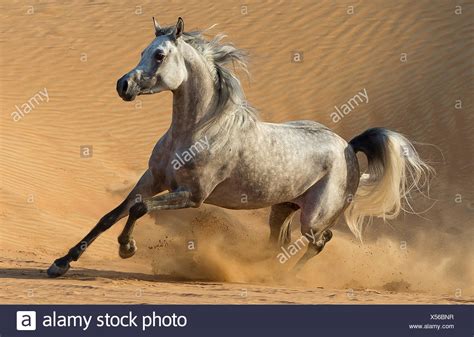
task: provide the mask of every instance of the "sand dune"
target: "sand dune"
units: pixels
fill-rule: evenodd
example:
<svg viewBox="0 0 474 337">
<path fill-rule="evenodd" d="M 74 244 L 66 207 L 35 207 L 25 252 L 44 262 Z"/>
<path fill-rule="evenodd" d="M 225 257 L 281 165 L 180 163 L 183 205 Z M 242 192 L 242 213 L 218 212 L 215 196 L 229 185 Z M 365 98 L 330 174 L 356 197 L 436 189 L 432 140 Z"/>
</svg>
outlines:
<svg viewBox="0 0 474 337">
<path fill-rule="evenodd" d="M 354 4 L 344 1 L 263 2 L 249 1 L 245 5 L 228 0 L 204 5 L 199 1 L 156 3 L 152 1 L 115 1 L 18 3 L 0 3 L 0 100 L 1 104 L 0 143 L 0 252 L 1 302 L 16 303 L 76 302 L 217 303 L 336 303 L 357 301 L 361 303 L 460 302 L 473 300 L 473 200 L 472 187 L 474 124 L 472 94 L 473 26 L 469 17 L 473 4 L 461 4 L 461 15 L 455 13 L 458 2 L 403 1 L 393 4 L 383 1 L 361 2 Z M 307 118 L 326 124 L 348 140 L 372 126 L 382 126 L 402 132 L 418 142 L 435 145 L 418 147 L 438 172 L 428 199 L 416 199 L 415 210 L 428 210 L 420 216 L 406 215 L 388 225 L 376 222 L 367 231 L 367 240 L 363 246 L 354 240 L 341 222 L 330 245 L 297 276 L 288 274 L 288 267 L 265 262 L 266 220 L 268 210 L 235 212 L 210 208 L 156 214 L 140 219 L 136 234 L 140 250 L 132 260 L 124 261 L 118 257 L 116 239 L 123 221 L 102 236 L 76 265 L 68 280 L 46 280 L 44 268 L 79 240 L 102 215 L 119 203 L 145 169 L 151 148 L 171 123 L 171 93 L 145 97 L 125 104 L 116 94 L 115 81 L 138 62 L 141 51 L 153 38 L 151 16 L 155 16 L 164 24 L 174 23 L 182 15 L 187 30 L 218 24 L 211 32 L 226 32 L 230 41 L 250 52 L 250 78 L 241 77 L 249 101 L 260 111 L 261 119 L 277 122 Z M 335 124 L 330 114 L 365 87 L 369 98 Z M 49 94 L 16 122 L 12 114 L 45 88 Z M 191 255 L 182 251 L 183 244 L 192 237 L 197 239 L 198 249 Z M 92 157 L 80 157 L 81 146 L 92 147 Z"/>
</svg>

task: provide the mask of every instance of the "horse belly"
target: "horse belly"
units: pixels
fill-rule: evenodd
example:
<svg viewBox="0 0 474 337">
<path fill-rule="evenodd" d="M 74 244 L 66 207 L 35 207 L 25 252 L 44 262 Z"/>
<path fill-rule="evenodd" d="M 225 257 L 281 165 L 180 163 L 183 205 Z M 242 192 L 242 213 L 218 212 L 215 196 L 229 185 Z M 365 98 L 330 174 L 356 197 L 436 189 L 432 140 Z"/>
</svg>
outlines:
<svg viewBox="0 0 474 337">
<path fill-rule="evenodd" d="M 268 207 L 275 204 L 294 200 L 302 194 L 323 176 L 323 172 L 318 173 L 314 170 L 312 176 L 300 175 L 295 172 L 292 176 L 289 171 L 284 175 L 279 172 L 278 174 L 272 173 L 248 176 L 243 175 L 225 180 L 215 188 L 205 201 L 205 203 L 212 204 L 221 207 L 232 209 L 254 209 Z"/>
</svg>

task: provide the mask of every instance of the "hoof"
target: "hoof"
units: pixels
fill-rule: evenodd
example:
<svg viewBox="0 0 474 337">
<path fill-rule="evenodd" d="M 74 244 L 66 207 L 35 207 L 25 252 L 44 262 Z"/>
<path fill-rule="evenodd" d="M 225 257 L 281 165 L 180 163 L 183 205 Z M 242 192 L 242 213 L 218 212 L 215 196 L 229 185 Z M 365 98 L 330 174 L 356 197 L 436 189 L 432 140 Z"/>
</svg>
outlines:
<svg viewBox="0 0 474 337">
<path fill-rule="evenodd" d="M 132 257 L 136 253 L 137 249 L 136 243 L 134 239 L 132 239 L 126 244 L 120 245 L 119 252 L 120 257 L 124 259 Z"/>
<path fill-rule="evenodd" d="M 47 271 L 48 276 L 54 278 L 59 277 L 63 275 L 69 270 L 70 266 L 69 262 L 64 265 L 63 266 L 61 262 L 55 261 L 49 268 Z"/>
<path fill-rule="evenodd" d="M 329 242 L 332 239 L 333 235 L 332 231 L 331 230 L 327 230 L 323 232 L 323 239 L 325 243 Z"/>
</svg>

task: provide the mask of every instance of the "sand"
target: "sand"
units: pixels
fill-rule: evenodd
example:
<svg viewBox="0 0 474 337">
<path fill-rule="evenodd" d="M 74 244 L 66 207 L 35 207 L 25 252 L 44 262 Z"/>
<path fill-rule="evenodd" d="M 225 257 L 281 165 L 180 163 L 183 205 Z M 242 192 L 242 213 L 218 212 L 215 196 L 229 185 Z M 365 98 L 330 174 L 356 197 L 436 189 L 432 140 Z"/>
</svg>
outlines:
<svg viewBox="0 0 474 337">
<path fill-rule="evenodd" d="M 468 16 L 473 5 L 456 2 L 403 1 L 396 4 L 380 1 L 354 3 L 345 1 L 257 2 L 220 1 L 208 4 L 193 0 L 182 2 L 89 1 L 0 4 L 0 119 L 0 303 L 458 303 L 473 302 L 473 222 L 474 200 L 472 185 L 474 126 L 472 91 L 473 29 Z M 438 170 L 428 198 L 416 198 L 414 207 L 421 215 L 407 214 L 387 225 L 377 221 L 367 230 L 364 245 L 355 240 L 341 221 L 335 228 L 334 237 L 324 251 L 295 276 L 290 270 L 293 260 L 281 265 L 266 247 L 268 210 L 230 211 L 204 205 L 203 209 L 156 213 L 139 220 L 135 234 L 140 251 L 130 260 L 119 259 L 116 238 L 123 225 L 123 220 L 97 240 L 64 279 L 47 279 L 45 271 L 49 264 L 82 238 L 101 216 L 119 204 L 145 169 L 151 149 L 170 124 L 171 93 L 142 97 L 131 103 L 123 102 L 115 92 L 116 80 L 138 63 L 140 52 L 153 39 L 152 15 L 164 24 L 173 24 L 178 16 L 184 17 L 186 30 L 218 24 L 212 32 L 226 32 L 228 40 L 250 52 L 250 78 L 241 77 L 249 101 L 259 110 L 262 119 L 275 122 L 309 118 L 327 125 L 349 140 L 369 127 L 383 126 L 403 133 L 420 143 L 420 153 Z M 335 123 L 331 113 L 364 88 L 369 99 Z M 21 113 L 32 96 L 47 93 L 31 105 L 30 113 Z M 91 148 L 92 156 L 80 157 L 81 146 Z M 189 239 L 195 241 L 197 250 L 186 250 Z M 297 221 L 293 227 L 293 239 L 299 236 Z"/>
</svg>

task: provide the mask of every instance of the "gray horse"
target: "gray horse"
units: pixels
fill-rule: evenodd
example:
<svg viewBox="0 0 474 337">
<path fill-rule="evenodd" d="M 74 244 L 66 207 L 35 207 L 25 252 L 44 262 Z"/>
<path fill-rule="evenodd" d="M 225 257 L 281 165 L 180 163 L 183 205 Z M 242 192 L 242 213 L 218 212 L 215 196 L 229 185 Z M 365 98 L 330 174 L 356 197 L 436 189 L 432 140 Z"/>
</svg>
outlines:
<svg viewBox="0 0 474 337">
<path fill-rule="evenodd" d="M 48 276 L 57 277 L 66 273 L 72 261 L 77 261 L 91 243 L 103 232 L 128 215 L 126 225 L 118 238 L 120 257 L 127 258 L 133 256 L 137 249 L 132 233 L 136 220 L 151 211 L 199 207 L 203 202 L 231 209 L 253 209 L 271 207 L 270 220 L 270 240 L 277 246 L 290 243 L 290 224 L 295 211 L 301 210 L 301 233 L 315 238 L 297 264 L 300 268 L 305 261 L 319 253 L 332 236 L 330 228 L 343 213 L 350 230 L 361 239 L 364 221 L 373 217 L 395 218 L 402 208 L 401 201 L 407 198 L 411 190 L 421 186 L 431 171 L 430 167 L 421 160 L 411 143 L 401 134 L 381 128 L 369 129 L 348 143 L 328 128 L 314 121 L 296 121 L 280 124 L 261 122 L 255 111 L 246 101 L 239 80 L 226 66 L 232 63 L 246 70 L 245 53 L 231 45 L 222 42 L 222 34 L 206 41 L 202 32 L 184 32 L 184 22 L 180 17 L 175 25 L 163 28 L 153 19 L 156 37 L 145 49 L 137 66 L 117 81 L 117 92 L 124 101 L 132 101 L 139 95 L 157 93 L 168 90 L 173 93 L 173 109 L 171 126 L 154 147 L 146 171 L 125 200 L 116 208 L 104 216 L 88 234 L 64 256 L 56 260 L 48 270 Z M 361 175 L 356 154 L 361 150 L 368 158 L 368 173 Z M 142 198 L 137 203 L 137 195 Z"/>
</svg>

